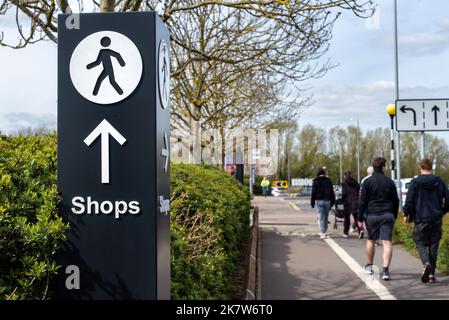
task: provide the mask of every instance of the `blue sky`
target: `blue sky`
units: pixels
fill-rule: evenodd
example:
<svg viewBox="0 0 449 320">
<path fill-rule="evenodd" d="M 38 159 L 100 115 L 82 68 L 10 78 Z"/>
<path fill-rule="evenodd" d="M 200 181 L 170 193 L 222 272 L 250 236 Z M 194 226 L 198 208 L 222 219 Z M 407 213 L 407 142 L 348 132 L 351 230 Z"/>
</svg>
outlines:
<svg viewBox="0 0 449 320">
<path fill-rule="evenodd" d="M 305 83 L 314 97 L 315 104 L 305 111 L 299 121 L 300 126 L 309 123 L 326 129 L 338 125 L 343 126 L 356 123 L 349 120 L 358 118 L 363 131 L 389 125 L 389 119 L 385 112 L 385 106 L 395 100 L 394 79 L 393 0 L 378 0 L 378 20 L 370 21 L 359 19 L 349 12 L 345 12 L 335 25 L 331 47 L 325 58 L 330 58 L 337 67 L 331 70 L 322 78 Z M 449 2 L 441 0 L 398 0 L 399 26 L 400 94 L 402 98 L 449 98 L 449 79 L 447 75 L 449 67 Z M 21 127 L 42 125 L 56 126 L 56 45 L 50 42 L 41 42 L 25 49 L 15 50 L 0 47 L 1 74 L 0 79 L 0 92 L 2 97 L 0 107 L 0 130 L 4 132 L 12 132 Z M 12 26 L 5 17 L 0 17 L 0 29 L 11 37 Z M 449 133 L 438 133 L 449 142 Z"/>
<path fill-rule="evenodd" d="M 299 121 L 300 126 L 310 123 L 326 129 L 337 125 L 344 126 L 355 123 L 352 119 L 359 119 L 361 128 L 366 131 L 380 126 L 389 127 L 389 118 L 385 111 L 386 105 L 395 101 L 394 44 L 394 21 L 393 0 L 379 0 L 377 19 L 367 21 L 345 12 L 335 26 L 331 47 L 327 54 L 338 67 L 329 71 L 325 77 L 311 82 L 315 104 L 305 111 Z M 398 0 L 399 58 L 399 70 L 400 98 L 449 98 L 449 78 L 447 74 L 449 67 L 449 18 L 447 14 L 449 7 L 449 2 L 441 0 Z M 449 141 L 449 133 L 434 133 L 437 135 Z"/>
</svg>

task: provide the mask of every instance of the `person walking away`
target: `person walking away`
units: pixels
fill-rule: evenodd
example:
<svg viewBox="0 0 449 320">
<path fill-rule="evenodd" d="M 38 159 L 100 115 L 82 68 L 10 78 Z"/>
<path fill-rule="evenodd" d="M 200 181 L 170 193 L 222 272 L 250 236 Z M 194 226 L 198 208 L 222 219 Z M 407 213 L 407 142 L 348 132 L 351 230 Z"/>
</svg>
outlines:
<svg viewBox="0 0 449 320">
<path fill-rule="evenodd" d="M 314 209 L 316 204 L 318 224 L 320 231 L 319 235 L 321 239 L 325 239 L 327 237 L 328 221 L 329 212 L 331 208 L 335 203 L 335 196 L 331 179 L 327 176 L 328 174 L 327 170 L 324 166 L 317 171 L 317 177 L 313 181 L 312 188 L 311 205 Z"/>
<path fill-rule="evenodd" d="M 413 235 L 413 239 L 420 257 L 423 264 L 423 271 L 421 277 L 422 283 L 436 283 L 435 273 L 439 243 L 442 235 L 442 219 L 445 213 L 449 211 L 449 192 L 447 186 L 440 177 L 433 174 L 432 167 L 432 161 L 426 158 L 419 161 L 420 175 L 412 180 L 410 184 L 403 209 L 404 213 L 404 222 L 407 224 L 414 221 Z"/>
<path fill-rule="evenodd" d="M 356 223 L 357 221 L 357 215 L 358 205 L 359 191 L 360 187 L 357 181 L 352 177 L 352 172 L 348 171 L 344 173 L 344 180 L 342 186 L 342 198 L 344 202 L 344 226 L 343 237 L 348 238 L 348 235 L 351 222 L 351 216 L 353 216 Z M 357 225 L 358 233 L 363 235 L 363 229 L 359 229 Z"/>
<path fill-rule="evenodd" d="M 268 195 L 269 191 L 269 187 L 270 183 L 268 179 L 266 178 L 268 177 L 264 177 L 261 183 L 262 191 L 263 191 L 263 195 L 266 197 Z"/>
<path fill-rule="evenodd" d="M 353 225 L 354 232 L 357 232 L 358 229 L 359 233 L 359 238 L 362 240 L 365 232 L 365 228 L 364 225 L 362 229 L 361 230 L 358 224 L 358 215 L 356 221 L 354 221 L 354 227 Z M 360 186 L 363 185 L 364 181 L 368 178 L 371 177 L 374 171 L 373 165 L 366 168 L 366 175 L 362 180 L 360 184 Z M 375 244 L 380 245 L 380 243 L 377 239 Z M 359 197 L 360 199 L 361 188 L 359 190 Z M 364 215 L 366 215 L 365 212 Z"/>
<path fill-rule="evenodd" d="M 367 174 L 362 180 L 360 184 L 361 186 L 367 178 L 371 177 L 374 172 L 374 170 L 373 166 L 369 166 L 366 170 L 366 174 Z M 361 192 L 361 189 L 360 190 Z"/>
<path fill-rule="evenodd" d="M 366 179 L 362 185 L 359 207 L 358 218 L 359 229 L 363 227 L 363 222 L 365 222 L 368 238 L 366 245 L 366 250 L 367 262 L 364 267 L 365 271 L 370 274 L 373 274 L 373 263 L 375 251 L 375 241 L 378 239 L 382 241 L 383 247 L 383 268 L 381 276 L 382 280 L 391 280 L 389 269 L 392 256 L 392 240 L 393 230 L 399 207 L 399 200 L 394 182 L 384 174 L 386 163 L 386 158 L 379 157 L 374 160 L 373 164 L 374 172 L 372 176 Z"/>
</svg>

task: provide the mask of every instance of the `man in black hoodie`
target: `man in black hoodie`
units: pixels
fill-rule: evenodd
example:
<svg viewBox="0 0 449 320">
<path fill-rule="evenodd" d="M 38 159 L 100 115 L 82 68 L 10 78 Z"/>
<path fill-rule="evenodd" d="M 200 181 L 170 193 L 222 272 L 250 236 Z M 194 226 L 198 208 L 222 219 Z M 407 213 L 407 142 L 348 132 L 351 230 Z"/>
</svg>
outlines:
<svg viewBox="0 0 449 320">
<path fill-rule="evenodd" d="M 366 179 L 362 185 L 359 205 L 358 220 L 359 228 L 363 227 L 364 220 L 368 235 L 366 247 L 367 263 L 364 268 L 368 274 L 373 274 L 373 262 L 375 251 L 375 241 L 378 239 L 382 241 L 383 247 L 383 263 L 382 280 L 390 280 L 389 267 L 392 256 L 392 237 L 395 221 L 397 217 L 399 205 L 399 200 L 394 182 L 390 178 L 385 176 L 384 172 L 386 164 L 386 159 L 379 157 L 374 160 L 373 164 L 374 172 L 372 176 Z"/>
<path fill-rule="evenodd" d="M 422 283 L 435 283 L 435 270 L 437 259 L 438 246 L 442 235 L 442 218 L 445 213 L 449 211 L 449 192 L 447 186 L 440 177 L 433 174 L 432 167 L 432 163 L 430 159 L 422 159 L 419 164 L 421 175 L 413 179 L 410 184 L 407 195 L 405 204 L 403 208 L 404 214 L 404 223 L 414 222 L 413 238 L 424 267 L 421 278 Z"/>
</svg>

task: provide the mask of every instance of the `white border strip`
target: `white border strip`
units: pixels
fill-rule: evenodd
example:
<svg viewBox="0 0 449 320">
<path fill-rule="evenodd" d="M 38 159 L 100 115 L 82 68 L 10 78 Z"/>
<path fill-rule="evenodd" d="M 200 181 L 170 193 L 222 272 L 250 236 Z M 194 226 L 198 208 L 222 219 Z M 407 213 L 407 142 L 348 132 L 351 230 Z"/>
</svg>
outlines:
<svg viewBox="0 0 449 320">
<path fill-rule="evenodd" d="M 289 204 L 291 208 L 297 211 L 300 211 L 300 209 L 297 205 L 290 201 Z"/>
<path fill-rule="evenodd" d="M 365 271 L 346 251 L 331 238 L 323 239 L 334 251 L 351 269 L 365 284 L 368 288 L 372 290 L 381 300 L 397 300 L 379 280 L 368 274 Z"/>
</svg>

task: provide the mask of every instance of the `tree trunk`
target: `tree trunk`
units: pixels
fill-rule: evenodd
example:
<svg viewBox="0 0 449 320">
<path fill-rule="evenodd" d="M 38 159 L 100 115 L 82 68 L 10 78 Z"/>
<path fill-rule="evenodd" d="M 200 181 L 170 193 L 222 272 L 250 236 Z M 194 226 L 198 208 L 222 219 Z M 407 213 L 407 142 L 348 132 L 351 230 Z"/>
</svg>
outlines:
<svg viewBox="0 0 449 320">
<path fill-rule="evenodd" d="M 100 12 L 113 12 L 116 4 L 115 0 L 101 0 L 100 3 Z"/>
<path fill-rule="evenodd" d="M 70 5 L 69 5 L 67 0 L 59 0 L 58 3 L 59 6 L 62 12 L 67 14 L 71 14 L 72 12 Z"/>
<path fill-rule="evenodd" d="M 221 150 L 221 168 L 222 170 L 226 170 L 225 163 L 226 157 L 225 138 L 225 125 L 222 121 L 220 124 L 221 146 L 220 145 Z"/>
</svg>

